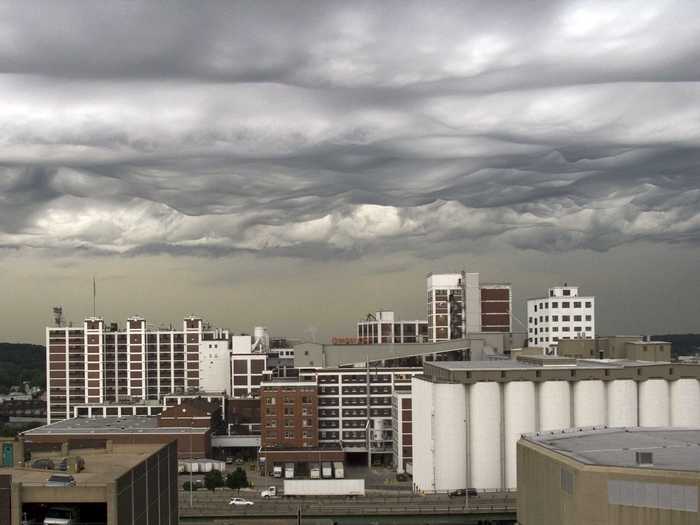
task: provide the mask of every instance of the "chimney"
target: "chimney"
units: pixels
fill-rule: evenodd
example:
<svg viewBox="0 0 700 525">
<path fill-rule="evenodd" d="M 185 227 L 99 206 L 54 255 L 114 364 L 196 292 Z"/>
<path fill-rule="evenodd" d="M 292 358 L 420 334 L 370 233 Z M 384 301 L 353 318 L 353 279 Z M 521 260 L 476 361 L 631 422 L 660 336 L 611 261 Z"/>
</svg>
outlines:
<svg viewBox="0 0 700 525">
<path fill-rule="evenodd" d="M 635 463 L 639 466 L 646 466 L 653 465 L 653 456 L 652 452 L 644 452 L 637 451 L 635 454 Z"/>
</svg>

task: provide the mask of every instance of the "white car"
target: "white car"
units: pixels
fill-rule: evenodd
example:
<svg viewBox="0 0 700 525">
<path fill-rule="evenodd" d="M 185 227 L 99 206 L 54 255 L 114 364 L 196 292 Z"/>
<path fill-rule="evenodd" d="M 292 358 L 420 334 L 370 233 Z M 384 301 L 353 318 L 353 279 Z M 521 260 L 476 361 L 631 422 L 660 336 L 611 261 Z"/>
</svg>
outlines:
<svg viewBox="0 0 700 525">
<path fill-rule="evenodd" d="M 229 505 L 244 506 L 252 505 L 255 503 L 254 502 L 242 498 L 234 497 L 229 501 Z"/>
</svg>

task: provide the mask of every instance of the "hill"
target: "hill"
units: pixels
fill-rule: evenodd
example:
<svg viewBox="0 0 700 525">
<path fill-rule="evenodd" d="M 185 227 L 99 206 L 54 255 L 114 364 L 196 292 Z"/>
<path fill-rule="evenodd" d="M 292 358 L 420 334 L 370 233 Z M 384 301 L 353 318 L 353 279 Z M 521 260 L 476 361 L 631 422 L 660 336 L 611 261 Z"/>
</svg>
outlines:
<svg viewBox="0 0 700 525">
<path fill-rule="evenodd" d="M 5 393 L 9 392 L 10 387 L 14 385 L 20 385 L 22 381 L 28 381 L 33 386 L 39 386 L 43 389 L 45 386 L 45 369 L 46 365 L 45 346 L 29 344 L 0 343 L 0 393 Z"/>
</svg>

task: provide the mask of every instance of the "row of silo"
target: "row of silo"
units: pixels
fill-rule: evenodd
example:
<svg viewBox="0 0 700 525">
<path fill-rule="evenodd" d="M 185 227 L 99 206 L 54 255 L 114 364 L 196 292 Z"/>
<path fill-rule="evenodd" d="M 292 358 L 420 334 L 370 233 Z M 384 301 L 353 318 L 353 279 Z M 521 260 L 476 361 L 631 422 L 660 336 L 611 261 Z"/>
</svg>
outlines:
<svg viewBox="0 0 700 525">
<path fill-rule="evenodd" d="M 540 431 L 589 426 L 700 426 L 700 382 L 695 379 L 681 379 L 670 381 L 663 379 L 648 379 L 638 382 L 630 379 L 612 380 L 549 381 L 478 382 L 470 384 L 433 383 L 414 377 L 414 413 L 414 447 L 413 454 L 414 482 L 423 490 L 438 492 L 466 486 L 482 489 L 515 488 L 517 480 L 516 467 L 516 444 L 522 434 Z M 416 430 L 422 427 L 426 439 L 416 438 Z M 430 465 L 422 470 L 423 462 Z"/>
</svg>

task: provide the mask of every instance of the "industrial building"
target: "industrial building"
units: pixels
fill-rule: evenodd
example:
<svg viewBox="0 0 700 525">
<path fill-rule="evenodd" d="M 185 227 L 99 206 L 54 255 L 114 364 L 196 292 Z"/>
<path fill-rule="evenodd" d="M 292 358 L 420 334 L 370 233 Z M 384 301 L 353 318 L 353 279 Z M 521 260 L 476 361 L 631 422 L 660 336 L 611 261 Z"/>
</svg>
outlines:
<svg viewBox="0 0 700 525">
<path fill-rule="evenodd" d="M 80 456 L 82 469 L 66 473 L 55 470 L 31 468 L 24 461 L 24 453 L 15 455 L 11 465 L 0 466 L 0 525 L 19 525 L 25 523 L 43 523 L 46 517 L 72 517 L 73 521 L 63 521 L 70 523 L 103 523 L 109 525 L 132 525 L 136 523 L 162 525 L 178 525 L 177 455 L 175 444 L 171 442 L 163 444 L 92 443 L 92 447 L 69 448 L 66 444 L 55 451 L 34 449 L 29 455 L 32 460 Z M 71 478 L 71 484 L 62 483 L 67 473 Z M 17 451 L 23 448 L 17 443 Z"/>
<path fill-rule="evenodd" d="M 555 347 L 559 341 L 573 339 L 592 339 L 595 335 L 595 298 L 591 296 L 580 296 L 578 286 L 568 286 L 565 282 L 564 286 L 556 286 L 549 289 L 545 297 L 527 300 L 527 315 L 528 343 L 532 346 L 539 346 L 547 348 Z"/>
<path fill-rule="evenodd" d="M 517 517 L 519 525 L 569 525 L 614 524 L 655 525 L 662 524 L 696 524 L 700 522 L 698 507 L 700 484 L 700 428 L 620 428 L 576 429 L 527 435 L 519 441 L 517 449 L 518 477 L 518 506 Z"/>
<path fill-rule="evenodd" d="M 424 373 L 412 379 L 413 453 L 413 479 L 419 491 L 439 492 L 468 487 L 480 489 L 512 489 L 516 487 L 516 444 L 520 434 L 599 425 L 618 426 L 673 427 L 700 426 L 700 365 L 607 360 L 579 360 L 557 357 L 522 357 L 518 360 L 482 362 L 429 362 L 424 364 Z"/>
<path fill-rule="evenodd" d="M 184 427 L 162 426 L 159 417 L 137 416 L 120 417 L 81 418 L 67 419 L 23 432 L 20 436 L 26 451 L 60 450 L 61 446 L 65 443 L 71 448 L 99 446 L 103 447 L 107 441 L 117 444 L 165 444 L 173 442 L 176 444 L 176 454 L 181 458 L 202 458 L 211 457 L 211 429 L 207 427 Z"/>
<path fill-rule="evenodd" d="M 648 337 L 640 336 L 629 336 L 619 335 L 617 336 L 596 337 L 592 339 L 579 339 L 559 340 L 557 347 L 557 355 L 566 357 L 604 359 L 623 359 L 645 361 L 672 361 L 671 342 L 661 341 L 651 341 Z"/>
<path fill-rule="evenodd" d="M 406 344 L 422 342 L 428 342 L 428 322 L 425 320 L 415 320 L 407 321 L 397 319 L 393 311 L 378 311 L 373 314 L 368 314 L 365 319 L 357 323 L 357 337 L 354 343 L 365 344 L 386 344 L 391 343 Z"/>
<path fill-rule="evenodd" d="M 392 439 L 393 465 L 398 473 L 412 473 L 412 404 L 411 393 L 407 391 L 395 391 L 392 397 Z"/>
<path fill-rule="evenodd" d="M 430 274 L 426 277 L 427 299 L 428 333 L 430 341 L 437 342 L 463 338 L 469 333 L 490 332 L 512 332 L 512 292 L 510 283 L 480 283 L 479 273 L 462 273 Z"/>
</svg>

